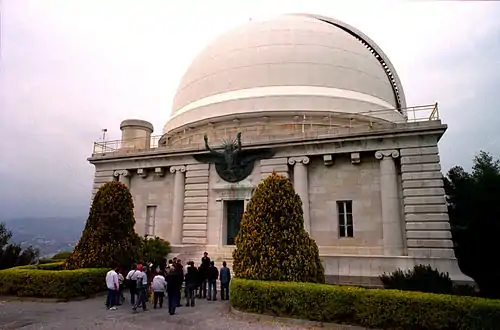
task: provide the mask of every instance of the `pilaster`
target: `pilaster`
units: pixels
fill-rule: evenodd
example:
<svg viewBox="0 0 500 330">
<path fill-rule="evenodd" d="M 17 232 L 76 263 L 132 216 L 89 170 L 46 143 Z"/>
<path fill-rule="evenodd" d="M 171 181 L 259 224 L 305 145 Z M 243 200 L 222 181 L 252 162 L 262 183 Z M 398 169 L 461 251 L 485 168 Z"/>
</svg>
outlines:
<svg viewBox="0 0 500 330">
<path fill-rule="evenodd" d="M 178 245 L 182 243 L 182 234 L 183 218 L 184 206 L 185 184 L 185 177 L 186 167 L 181 165 L 182 166 L 174 166 L 170 167 L 170 172 L 175 175 L 174 180 L 173 210 L 171 236 L 170 240 L 171 244 Z"/>
<path fill-rule="evenodd" d="M 309 235 L 311 232 L 310 214 L 309 195 L 308 174 L 306 165 L 310 163 L 309 157 L 305 156 L 300 157 L 290 157 L 288 160 L 288 164 L 294 166 L 293 175 L 293 182 L 294 188 L 300 197 L 302 201 L 303 210 L 304 216 L 304 226 Z"/>
<path fill-rule="evenodd" d="M 399 256 L 404 255 L 404 244 L 400 206 L 398 179 L 395 160 L 400 155 L 398 150 L 380 150 L 375 153 L 375 158 L 380 160 L 380 182 L 382 214 L 383 239 L 384 247 L 384 255 Z"/>
<path fill-rule="evenodd" d="M 455 258 L 445 197 L 443 178 L 441 171 L 438 146 L 431 147 L 407 148 L 401 149 L 401 165 L 405 223 L 408 251 L 409 256 L 424 257 L 434 257 Z"/>
<path fill-rule="evenodd" d="M 210 164 L 195 164 L 186 166 L 185 194 L 184 201 L 183 223 L 182 230 L 182 244 L 198 244 L 202 245 L 207 243 L 208 215 L 209 176 L 209 172 Z"/>
<path fill-rule="evenodd" d="M 113 174 L 116 177 L 118 177 L 118 181 L 122 182 L 123 183 L 130 189 L 130 179 L 131 175 L 130 171 L 126 170 L 127 169 L 124 169 L 120 170 L 115 170 Z"/>
</svg>

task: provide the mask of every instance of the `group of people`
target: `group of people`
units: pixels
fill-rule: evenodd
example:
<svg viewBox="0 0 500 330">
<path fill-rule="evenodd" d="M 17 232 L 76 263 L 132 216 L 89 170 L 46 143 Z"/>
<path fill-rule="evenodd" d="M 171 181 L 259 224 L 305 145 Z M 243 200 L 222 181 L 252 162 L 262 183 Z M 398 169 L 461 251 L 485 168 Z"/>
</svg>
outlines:
<svg viewBox="0 0 500 330">
<path fill-rule="evenodd" d="M 184 286 L 184 296 L 186 300 L 186 307 L 195 307 L 195 298 L 206 299 L 211 302 L 217 300 L 217 280 L 219 280 L 221 288 L 220 296 L 221 300 L 229 300 L 229 286 L 231 278 L 230 271 L 224 260 L 220 271 L 210 259 L 206 251 L 197 268 L 192 260 L 187 263 L 185 268 L 180 259 L 176 258 L 169 260 L 165 267 L 155 267 L 151 264 L 141 262 L 133 266 L 125 278 L 121 273 L 119 266 L 107 273 L 106 280 L 108 291 L 106 307 L 112 311 L 125 300 L 123 293 L 124 289 L 128 287 L 130 294 L 130 302 L 135 313 L 140 306 L 145 312 L 152 293 L 153 308 L 162 308 L 165 296 L 167 294 L 169 315 L 174 315 L 177 307 L 181 307 L 181 297 Z"/>
</svg>

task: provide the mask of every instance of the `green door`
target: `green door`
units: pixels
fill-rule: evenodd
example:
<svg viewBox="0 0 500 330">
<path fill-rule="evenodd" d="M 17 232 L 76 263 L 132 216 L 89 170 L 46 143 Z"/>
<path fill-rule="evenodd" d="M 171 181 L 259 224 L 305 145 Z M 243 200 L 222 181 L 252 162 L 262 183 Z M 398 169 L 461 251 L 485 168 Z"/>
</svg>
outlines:
<svg viewBox="0 0 500 330">
<path fill-rule="evenodd" d="M 244 200 L 235 200 L 231 201 L 227 201 L 226 204 L 227 229 L 226 245 L 235 245 L 235 238 L 239 231 L 241 219 L 244 212 Z"/>
</svg>

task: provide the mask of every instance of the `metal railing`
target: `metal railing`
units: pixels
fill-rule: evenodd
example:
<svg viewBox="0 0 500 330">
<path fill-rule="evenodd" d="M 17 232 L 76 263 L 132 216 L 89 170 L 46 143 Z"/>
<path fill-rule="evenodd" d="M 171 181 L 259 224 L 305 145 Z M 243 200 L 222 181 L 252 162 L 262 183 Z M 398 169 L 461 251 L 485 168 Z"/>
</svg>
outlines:
<svg viewBox="0 0 500 330">
<path fill-rule="evenodd" d="M 361 113 L 326 113 L 322 117 L 316 113 L 313 115 L 306 113 L 302 116 L 294 116 L 299 119 L 290 122 L 268 123 L 254 123 L 250 126 L 215 129 L 215 138 L 210 138 L 211 144 L 217 144 L 223 139 L 233 139 L 237 131 L 243 131 L 245 145 L 266 142 L 277 142 L 300 138 L 305 139 L 324 138 L 343 134 L 368 132 L 408 125 L 414 123 L 435 121 L 439 120 L 438 103 L 432 105 L 416 106 L 403 109 L 404 117 L 395 110 L 377 110 Z M 143 138 L 124 140 L 100 141 L 94 142 L 93 149 L 93 156 L 108 154 L 128 154 L 153 150 L 161 148 L 167 148 L 171 151 L 196 150 L 204 150 L 203 131 L 199 130 L 186 130 L 172 133 L 166 145 L 160 145 L 161 135 L 152 136 L 149 141 Z"/>
</svg>

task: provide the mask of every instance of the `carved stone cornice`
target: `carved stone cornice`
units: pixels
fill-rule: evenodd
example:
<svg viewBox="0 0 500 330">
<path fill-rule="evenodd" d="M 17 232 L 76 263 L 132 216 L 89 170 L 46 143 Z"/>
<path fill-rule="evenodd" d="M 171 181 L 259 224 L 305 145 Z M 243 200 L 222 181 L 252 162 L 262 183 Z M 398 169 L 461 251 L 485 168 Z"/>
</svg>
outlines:
<svg viewBox="0 0 500 330">
<path fill-rule="evenodd" d="M 125 176 L 123 177 L 128 177 L 130 176 L 130 172 L 128 170 L 124 169 L 122 170 L 115 170 L 113 174 L 116 177 Z"/>
<path fill-rule="evenodd" d="M 160 177 L 163 177 L 165 173 L 164 172 L 164 168 L 160 167 L 156 167 L 155 170 L 154 169 L 156 175 Z"/>
<path fill-rule="evenodd" d="M 297 157 L 290 157 L 288 160 L 288 164 L 293 166 L 293 165 L 297 164 L 301 164 L 306 165 L 310 163 L 310 158 L 306 156 L 301 156 Z"/>
<path fill-rule="evenodd" d="M 186 166 L 182 165 L 178 166 L 171 166 L 170 169 L 170 173 L 174 173 L 179 172 L 183 173 L 186 172 Z"/>
<path fill-rule="evenodd" d="M 394 149 L 390 149 L 392 150 L 380 150 L 375 152 L 375 158 L 381 160 L 385 158 L 386 157 L 398 158 L 400 155 L 399 151 Z"/>
<path fill-rule="evenodd" d="M 143 178 L 146 178 L 147 174 L 147 169 L 142 168 L 138 168 L 140 169 L 137 169 L 137 175 Z"/>
</svg>

